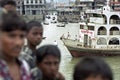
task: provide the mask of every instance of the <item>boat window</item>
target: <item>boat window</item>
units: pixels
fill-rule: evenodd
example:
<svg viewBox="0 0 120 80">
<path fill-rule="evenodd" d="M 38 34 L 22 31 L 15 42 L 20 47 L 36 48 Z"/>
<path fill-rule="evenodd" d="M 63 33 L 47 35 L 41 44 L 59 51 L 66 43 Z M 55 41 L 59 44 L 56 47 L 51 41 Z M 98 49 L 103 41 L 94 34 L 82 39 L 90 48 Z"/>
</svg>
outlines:
<svg viewBox="0 0 120 80">
<path fill-rule="evenodd" d="M 105 38 L 100 38 L 97 40 L 97 44 L 100 45 L 107 45 L 107 42 Z"/>
<path fill-rule="evenodd" d="M 120 19 L 118 15 L 112 15 L 110 18 L 110 24 L 120 24 Z"/>
<path fill-rule="evenodd" d="M 88 26 L 88 30 L 94 30 L 94 26 Z"/>
<path fill-rule="evenodd" d="M 110 30 L 110 35 L 119 35 L 120 34 L 119 29 L 118 27 L 112 27 Z"/>
<path fill-rule="evenodd" d="M 98 35 L 106 35 L 107 33 L 107 32 L 106 28 L 102 26 L 102 28 L 101 26 L 98 30 Z"/>
<path fill-rule="evenodd" d="M 119 39 L 117 38 L 111 38 L 109 42 L 109 45 L 119 45 Z"/>
<path fill-rule="evenodd" d="M 80 29 L 84 29 L 84 25 L 80 25 Z"/>
</svg>

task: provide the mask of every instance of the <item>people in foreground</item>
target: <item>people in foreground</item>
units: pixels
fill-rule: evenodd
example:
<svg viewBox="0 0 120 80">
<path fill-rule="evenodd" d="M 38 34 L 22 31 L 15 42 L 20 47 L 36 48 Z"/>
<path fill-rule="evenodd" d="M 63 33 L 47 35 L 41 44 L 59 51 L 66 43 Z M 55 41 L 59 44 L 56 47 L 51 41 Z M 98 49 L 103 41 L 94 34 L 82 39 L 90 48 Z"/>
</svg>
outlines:
<svg viewBox="0 0 120 80">
<path fill-rule="evenodd" d="M 29 23 L 28 21 L 27 28 L 27 32 L 26 36 L 27 42 L 26 40 L 27 44 L 27 46 L 26 44 L 21 54 L 21 58 L 27 61 L 28 65 L 29 64 L 32 75 L 33 80 L 41 80 L 42 78 L 42 76 L 41 71 L 36 68 L 37 64 L 36 66 L 36 50 L 37 46 L 41 43 L 43 36 L 43 27 L 41 23 L 37 21 L 30 21 Z"/>
<path fill-rule="evenodd" d="M 8 12 L 12 11 L 16 12 L 16 2 L 13 0 L 1 0 L 0 3 L 1 7 L 3 8 L 3 12 L 7 13 Z"/>
<path fill-rule="evenodd" d="M 73 80 L 113 80 L 113 75 L 111 70 L 109 66 L 105 61 L 98 57 L 86 57 L 82 59 L 75 67 L 73 76 Z"/>
<path fill-rule="evenodd" d="M 61 59 L 61 55 L 60 51 L 57 46 L 53 45 L 45 45 L 43 46 L 38 49 L 37 50 L 37 55 L 36 53 L 37 57 L 37 65 L 39 69 L 41 69 L 43 76 L 43 80 L 65 80 L 63 76 L 59 71 L 59 67 Z"/>
<path fill-rule="evenodd" d="M 31 80 L 31 76 L 28 65 L 27 64 L 25 61 L 20 59 L 19 56 L 19 55 L 24 44 L 24 40 L 26 31 L 26 24 L 24 20 L 20 18 L 17 14 L 13 12 L 8 12 L 10 13 L 7 13 L 3 15 L 2 16 L 2 22 L 0 28 L 0 80 Z"/>
</svg>

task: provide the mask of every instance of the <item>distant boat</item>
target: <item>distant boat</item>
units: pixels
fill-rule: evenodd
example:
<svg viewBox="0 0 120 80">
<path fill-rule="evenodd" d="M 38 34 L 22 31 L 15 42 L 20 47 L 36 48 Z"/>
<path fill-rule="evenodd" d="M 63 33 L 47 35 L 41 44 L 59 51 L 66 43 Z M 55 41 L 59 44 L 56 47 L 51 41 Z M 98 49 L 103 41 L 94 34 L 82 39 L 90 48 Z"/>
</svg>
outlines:
<svg viewBox="0 0 120 80">
<path fill-rule="evenodd" d="M 46 21 L 42 23 L 45 25 L 49 25 L 49 22 Z"/>
<path fill-rule="evenodd" d="M 65 24 L 63 23 L 59 23 L 58 22 L 57 27 L 65 27 Z"/>
</svg>

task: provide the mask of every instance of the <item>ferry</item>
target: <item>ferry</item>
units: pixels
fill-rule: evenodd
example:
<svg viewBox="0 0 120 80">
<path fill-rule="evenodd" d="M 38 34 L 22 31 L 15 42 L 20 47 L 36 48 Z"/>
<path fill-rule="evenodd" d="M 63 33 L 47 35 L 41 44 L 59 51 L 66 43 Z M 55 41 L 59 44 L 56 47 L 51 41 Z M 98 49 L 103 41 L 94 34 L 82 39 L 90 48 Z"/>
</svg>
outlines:
<svg viewBox="0 0 120 80">
<path fill-rule="evenodd" d="M 91 10 L 87 10 L 85 11 L 86 15 L 85 19 L 81 20 L 79 23 L 79 31 L 78 38 L 74 40 L 73 40 L 66 38 L 61 38 L 64 44 L 70 52 L 73 57 L 90 56 L 116 56 L 120 55 L 120 11 L 115 11 L 111 9 L 109 5 L 109 1 L 107 1 L 105 7 L 104 5 L 102 9 Z"/>
</svg>

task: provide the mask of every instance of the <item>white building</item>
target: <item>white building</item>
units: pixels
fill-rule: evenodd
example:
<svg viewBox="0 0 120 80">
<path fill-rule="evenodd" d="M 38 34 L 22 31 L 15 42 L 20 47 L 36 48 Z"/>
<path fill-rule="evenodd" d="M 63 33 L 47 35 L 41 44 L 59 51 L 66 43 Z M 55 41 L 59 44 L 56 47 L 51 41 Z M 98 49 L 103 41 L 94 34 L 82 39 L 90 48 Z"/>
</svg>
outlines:
<svg viewBox="0 0 120 80">
<path fill-rule="evenodd" d="M 25 15 L 39 15 L 44 13 L 45 8 L 46 0 L 24 0 L 24 5 Z"/>
</svg>

